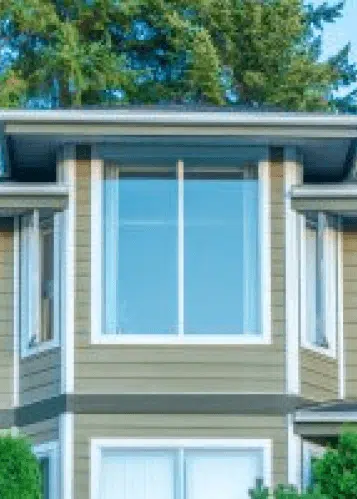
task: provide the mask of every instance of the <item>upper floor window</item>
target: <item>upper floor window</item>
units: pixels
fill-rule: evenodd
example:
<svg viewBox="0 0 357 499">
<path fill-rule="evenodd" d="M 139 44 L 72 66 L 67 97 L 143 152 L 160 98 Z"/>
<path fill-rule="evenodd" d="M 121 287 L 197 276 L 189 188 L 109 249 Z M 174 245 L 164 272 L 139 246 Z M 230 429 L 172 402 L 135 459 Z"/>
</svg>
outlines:
<svg viewBox="0 0 357 499">
<path fill-rule="evenodd" d="M 266 270 L 262 264 L 264 245 L 264 218 L 267 214 L 262 201 L 263 190 L 258 167 L 252 166 L 237 167 L 185 166 L 180 160 L 176 167 L 127 166 L 105 165 L 103 174 L 102 203 L 102 277 L 103 281 L 102 308 L 102 333 L 120 338 L 132 338 L 172 339 L 179 338 L 207 340 L 217 337 L 221 340 L 243 337 L 261 340 L 263 335 L 262 304 L 262 289 L 263 275 Z"/>
<path fill-rule="evenodd" d="M 302 298 L 303 336 L 303 342 L 304 346 L 320 349 L 333 353 L 336 345 L 337 317 L 338 304 L 337 300 L 338 276 L 338 255 L 337 246 L 338 236 L 336 220 L 320 213 L 316 215 L 306 216 L 304 224 L 304 230 L 302 260 L 302 286 L 303 294 Z"/>
<path fill-rule="evenodd" d="M 36 209 L 34 212 L 20 217 L 20 315 L 21 345 L 23 355 L 53 346 L 58 343 L 59 333 L 60 307 L 60 253 L 59 214 L 42 216 Z"/>
</svg>

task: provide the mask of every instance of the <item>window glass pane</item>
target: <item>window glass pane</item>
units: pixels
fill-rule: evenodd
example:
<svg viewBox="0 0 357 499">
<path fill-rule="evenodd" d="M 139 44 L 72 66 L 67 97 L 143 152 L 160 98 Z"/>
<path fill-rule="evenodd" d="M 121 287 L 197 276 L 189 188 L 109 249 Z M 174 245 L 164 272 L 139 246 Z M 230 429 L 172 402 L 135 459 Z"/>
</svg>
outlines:
<svg viewBox="0 0 357 499">
<path fill-rule="evenodd" d="M 20 229 L 21 233 L 20 242 L 20 327 L 24 349 L 29 346 L 32 324 L 32 307 L 30 301 L 33 294 L 31 291 L 31 283 L 33 282 L 30 275 L 31 263 L 31 247 L 30 242 L 31 218 L 28 216 L 23 216 L 20 220 Z"/>
<path fill-rule="evenodd" d="M 138 451 L 104 450 L 102 454 L 100 484 L 100 499 L 175 499 L 175 453 L 163 451 Z"/>
<path fill-rule="evenodd" d="M 107 168 L 104 186 L 104 245 L 105 295 L 104 299 L 105 321 L 105 332 L 121 334 L 168 334 L 177 333 L 178 284 L 177 278 L 177 191 L 176 170 L 174 165 L 172 169 L 132 168 Z"/>
<path fill-rule="evenodd" d="M 224 175 L 218 171 L 198 173 L 191 175 L 186 169 L 184 189 L 184 290 L 185 334 L 257 334 L 261 332 L 260 266 L 259 221 L 259 182 L 255 179 L 244 179 L 239 171 Z"/>
<path fill-rule="evenodd" d="M 255 487 L 257 479 L 263 477 L 262 455 L 261 451 L 244 450 L 236 451 L 226 450 L 228 451 L 187 451 L 185 460 L 186 482 L 186 499 L 249 499 L 249 490 Z"/>
<path fill-rule="evenodd" d="M 338 316 L 337 314 L 338 308 L 338 262 L 337 239 L 337 231 L 333 228 L 329 228 L 326 235 L 327 249 L 327 269 L 329 270 L 327 273 L 327 280 L 326 289 L 327 293 L 326 308 L 327 313 L 326 322 L 326 334 L 330 347 L 332 346 L 333 340 L 336 336 Z"/>
<path fill-rule="evenodd" d="M 49 458 L 47 457 L 43 457 L 39 459 L 40 469 L 42 484 L 42 498 L 45 499 L 50 499 L 50 467 Z"/>
<path fill-rule="evenodd" d="M 40 300 L 41 324 L 40 336 L 39 341 L 44 342 L 53 339 L 54 335 L 54 218 L 51 217 L 40 221 L 40 258 L 41 280 L 41 296 Z"/>
<path fill-rule="evenodd" d="M 306 323 L 307 339 L 313 344 L 315 344 L 317 340 L 317 287 L 316 289 L 317 281 L 317 225 L 307 222 L 306 225 L 306 275 L 305 279 L 306 285 Z"/>
</svg>

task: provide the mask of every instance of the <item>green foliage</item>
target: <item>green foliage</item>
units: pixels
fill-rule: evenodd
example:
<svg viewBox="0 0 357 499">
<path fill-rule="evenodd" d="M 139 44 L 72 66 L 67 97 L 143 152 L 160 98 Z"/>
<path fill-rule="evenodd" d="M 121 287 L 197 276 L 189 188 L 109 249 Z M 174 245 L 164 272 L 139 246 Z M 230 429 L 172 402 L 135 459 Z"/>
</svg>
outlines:
<svg viewBox="0 0 357 499">
<path fill-rule="evenodd" d="M 250 491 L 250 498 L 253 499 L 327 499 L 327 497 L 323 495 L 317 490 L 300 494 L 294 486 L 288 485 L 278 485 L 271 494 L 270 494 L 268 489 L 258 484 L 255 490 Z"/>
<path fill-rule="evenodd" d="M 31 451 L 31 447 L 25 439 L 18 437 L 13 437 L 9 435 L 0 436 L 0 495 L 1 499 L 12 499 L 16 498 L 27 499 L 41 499 L 41 491 L 40 486 L 41 482 L 38 461 Z"/>
<path fill-rule="evenodd" d="M 321 459 L 316 460 L 313 467 L 314 480 L 319 484 L 322 493 L 326 495 L 329 499 L 355 499 L 357 496 L 357 432 L 345 431 L 339 439 L 338 446 L 334 449 L 328 449 Z"/>
<path fill-rule="evenodd" d="M 299 494 L 295 487 L 279 485 L 270 495 L 267 488 L 263 487 L 261 483 L 257 483 L 256 489 L 249 492 L 251 499 L 355 499 L 357 496 L 357 430 L 352 426 L 348 426 L 343 432 L 339 439 L 337 447 L 333 448 L 328 448 L 321 458 L 316 458 L 313 462 L 314 487 L 311 491 Z"/>
<path fill-rule="evenodd" d="M 0 106 L 17 106 L 24 102 L 53 107 L 108 103 L 208 103 L 222 105 L 234 102 L 250 106 L 268 105 L 289 110 L 314 110 L 353 111 L 356 107 L 355 93 L 351 93 L 342 98 L 335 97 L 335 91 L 356 81 L 357 67 L 349 62 L 350 46 L 344 47 L 327 61 L 321 62 L 321 33 L 326 23 L 333 23 L 341 16 L 343 1 L 331 5 L 324 1 L 318 8 L 298 0 L 134 0 L 8 0 L 0 3 L 0 54 L 8 54 L 0 64 Z"/>
</svg>

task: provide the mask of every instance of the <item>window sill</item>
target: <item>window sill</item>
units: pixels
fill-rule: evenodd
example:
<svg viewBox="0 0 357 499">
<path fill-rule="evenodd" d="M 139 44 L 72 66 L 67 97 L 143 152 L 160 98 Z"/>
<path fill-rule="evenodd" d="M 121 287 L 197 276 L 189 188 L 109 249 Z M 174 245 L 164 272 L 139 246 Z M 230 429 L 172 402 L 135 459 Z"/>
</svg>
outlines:
<svg viewBox="0 0 357 499">
<path fill-rule="evenodd" d="M 56 339 L 48 342 L 41 343 L 32 347 L 24 348 L 21 349 L 21 359 L 28 358 L 54 349 L 60 347 L 59 343 Z"/>
<path fill-rule="evenodd" d="M 305 349 L 313 352 L 336 360 L 336 349 L 335 347 L 331 348 L 326 348 L 315 345 L 306 341 L 301 344 L 301 347 Z"/>
<path fill-rule="evenodd" d="M 133 345 L 137 344 L 144 345 L 271 345 L 271 338 L 269 334 L 261 335 L 251 335 L 246 334 L 234 335 L 187 335 L 183 336 L 171 335 L 124 335 L 102 334 L 98 335 L 92 336 L 92 344 L 106 344 L 110 345 L 117 344 L 124 345 L 122 344 Z"/>
</svg>

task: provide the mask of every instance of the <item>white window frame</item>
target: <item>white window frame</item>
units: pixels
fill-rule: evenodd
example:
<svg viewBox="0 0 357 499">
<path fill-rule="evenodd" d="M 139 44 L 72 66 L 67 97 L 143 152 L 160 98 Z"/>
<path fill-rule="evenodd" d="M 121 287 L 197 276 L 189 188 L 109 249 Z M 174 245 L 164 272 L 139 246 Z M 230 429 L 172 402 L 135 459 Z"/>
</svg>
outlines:
<svg viewBox="0 0 357 499">
<path fill-rule="evenodd" d="M 29 308 L 26 320 L 28 326 L 27 330 L 22 330 L 21 324 L 25 322 L 20 319 L 20 342 L 21 358 L 27 357 L 58 347 L 60 343 L 60 334 L 61 320 L 63 315 L 61 310 L 62 294 L 61 269 L 62 253 L 61 222 L 61 213 L 54 213 L 54 292 L 54 330 L 53 339 L 48 341 L 40 341 L 40 320 L 41 309 L 40 286 L 40 250 L 39 241 L 40 233 L 39 231 L 40 215 L 38 209 L 26 215 L 32 219 L 28 225 L 23 229 L 20 216 L 19 233 L 19 239 L 20 245 L 18 258 L 16 264 L 20 270 L 22 266 L 22 246 L 26 238 L 27 250 L 25 254 L 26 259 L 25 266 L 29 264 L 28 259 L 30 258 L 32 263 L 31 272 L 32 280 L 27 284 L 29 294 L 27 299 Z M 20 317 L 23 318 L 26 312 L 21 308 L 23 279 L 21 272 L 16 272 L 19 277 Z M 35 344 L 30 344 L 33 338 L 35 339 Z"/>
<path fill-rule="evenodd" d="M 103 197 L 104 161 L 97 157 L 92 157 L 91 172 L 91 307 L 91 344 L 266 344 L 271 344 L 271 216 L 270 193 L 270 166 L 268 148 L 259 148 L 260 154 L 257 158 L 258 170 L 258 178 L 260 185 L 259 210 L 259 223 L 261 234 L 260 240 L 261 244 L 261 324 L 262 330 L 260 334 L 199 335 L 183 334 L 182 322 L 179 317 L 179 332 L 175 335 L 168 335 L 160 334 L 154 335 L 134 334 L 130 335 L 106 334 L 102 331 L 103 325 L 103 309 L 102 305 L 103 273 L 102 267 L 103 245 L 103 208 Z M 184 263 L 182 251 L 179 251 L 178 260 L 179 284 L 179 316 L 183 316 L 183 280 L 180 276 L 183 272 Z M 183 166 L 183 161 L 177 160 L 177 167 L 179 174 L 178 179 L 179 199 L 182 195 L 182 174 L 180 179 L 180 172 Z M 179 210 L 178 217 L 183 216 L 183 212 L 179 201 Z M 182 249 L 182 240 L 178 247 Z"/>
<path fill-rule="evenodd" d="M 308 278 L 306 270 L 306 216 L 301 216 L 300 235 L 300 281 L 301 283 L 300 290 L 301 347 L 335 359 L 337 355 L 337 338 L 339 334 L 341 310 L 339 305 L 340 301 L 338 295 L 340 291 L 341 270 L 339 262 L 341 255 L 339 250 L 341 234 L 339 224 L 336 217 L 336 228 L 328 227 L 328 217 L 326 214 L 319 212 L 318 217 L 318 225 L 322 226 L 323 262 L 323 278 L 325 283 L 323 297 L 323 306 L 324 332 L 328 343 L 328 347 L 319 346 L 311 342 L 308 334 L 306 320 L 306 283 Z M 334 297 L 334 302 L 336 305 L 336 318 L 335 325 L 328 320 L 326 311 L 330 309 L 328 301 L 331 296 L 331 286 L 335 282 L 336 284 L 333 289 Z M 332 250 L 331 247 L 332 242 L 330 235 L 335 234 L 334 242 L 335 246 L 334 250 L 336 257 L 335 265 L 331 265 L 329 256 Z M 337 275 L 333 279 L 333 273 Z"/>
<path fill-rule="evenodd" d="M 327 449 L 321 445 L 311 442 L 303 441 L 302 446 L 302 455 L 303 459 L 302 474 L 302 490 L 305 492 L 310 485 L 310 480 L 312 468 L 312 459 L 321 457 Z"/>
<path fill-rule="evenodd" d="M 191 449 L 206 450 L 223 450 L 227 449 L 234 450 L 258 450 L 263 452 L 263 477 L 264 486 L 270 488 L 272 485 L 272 439 L 227 439 L 213 438 L 209 439 L 181 438 L 167 438 L 163 439 L 159 438 L 130 438 L 126 439 L 120 438 L 96 438 L 91 439 L 90 460 L 90 485 L 91 489 L 90 494 L 90 499 L 100 499 L 100 467 L 102 451 L 106 449 L 126 449 L 130 450 L 141 449 L 166 449 L 187 450 Z"/>
<path fill-rule="evenodd" d="M 58 442 L 54 441 L 44 443 L 33 446 L 33 452 L 38 459 L 45 458 L 49 458 L 49 478 L 51 494 L 51 499 L 60 499 L 60 470 L 59 447 Z"/>
</svg>

